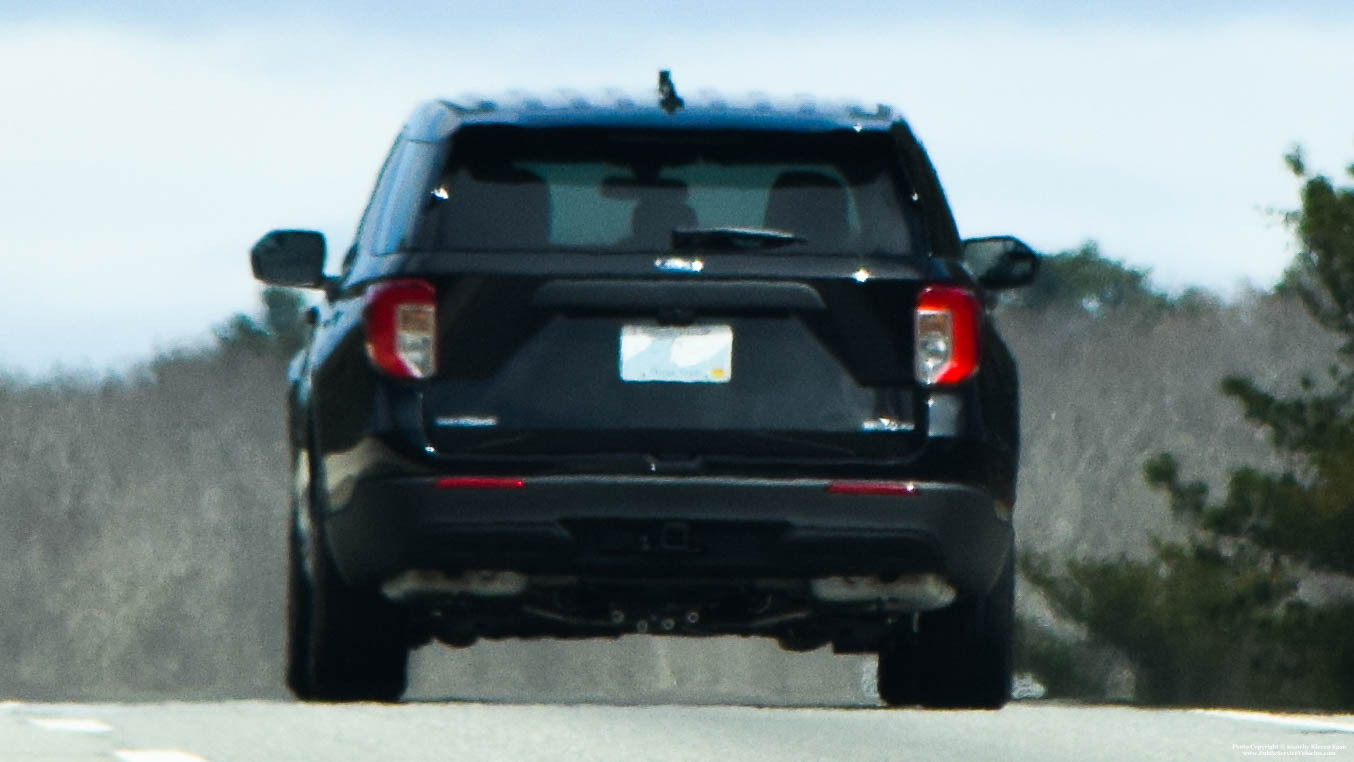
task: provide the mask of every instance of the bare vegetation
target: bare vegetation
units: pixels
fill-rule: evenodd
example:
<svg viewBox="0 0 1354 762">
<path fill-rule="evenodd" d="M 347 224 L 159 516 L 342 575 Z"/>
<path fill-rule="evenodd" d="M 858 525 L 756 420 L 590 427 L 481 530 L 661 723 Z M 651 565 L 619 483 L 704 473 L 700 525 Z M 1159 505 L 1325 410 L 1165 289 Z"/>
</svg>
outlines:
<svg viewBox="0 0 1354 762">
<path fill-rule="evenodd" d="M 1104 557 L 1148 551 L 1148 537 L 1176 533 L 1167 501 L 1143 482 L 1142 466 L 1149 457 L 1167 450 L 1188 457 L 1191 473 L 1218 485 L 1237 463 L 1270 464 L 1275 457 L 1262 432 L 1246 422 L 1235 402 L 1219 393 L 1219 384 L 1226 375 L 1244 375 L 1273 390 L 1296 389 L 1303 374 L 1318 374 L 1330 363 L 1339 341 L 1316 326 L 1297 300 L 1252 293 L 1232 304 L 1199 310 L 1174 310 L 1158 313 L 1133 310 L 1093 311 L 1066 304 L 1041 310 L 1010 309 L 1001 314 L 1002 329 L 1020 363 L 1022 390 L 1022 455 L 1017 526 L 1021 549 L 1062 557 Z"/>
<path fill-rule="evenodd" d="M 0 511 L 7 519 L 0 543 L 0 634 L 7 657 L 0 665 L 0 694 L 48 699 L 154 695 L 275 695 L 282 606 L 281 569 L 286 463 L 280 402 L 282 362 L 269 355 L 226 352 L 163 358 L 121 380 L 58 379 L 39 384 L 7 382 L 0 393 Z"/>
</svg>

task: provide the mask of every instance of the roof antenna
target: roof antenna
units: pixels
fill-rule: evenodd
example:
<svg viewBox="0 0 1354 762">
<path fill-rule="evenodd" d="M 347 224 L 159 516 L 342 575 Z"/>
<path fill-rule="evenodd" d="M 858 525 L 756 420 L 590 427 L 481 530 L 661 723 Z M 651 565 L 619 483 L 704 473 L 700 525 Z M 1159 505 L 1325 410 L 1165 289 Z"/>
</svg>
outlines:
<svg viewBox="0 0 1354 762">
<path fill-rule="evenodd" d="M 659 70 L 658 92 L 662 96 L 659 104 L 662 109 L 669 114 L 673 114 L 679 109 L 684 108 L 684 100 L 678 95 L 672 82 L 670 70 Z"/>
</svg>

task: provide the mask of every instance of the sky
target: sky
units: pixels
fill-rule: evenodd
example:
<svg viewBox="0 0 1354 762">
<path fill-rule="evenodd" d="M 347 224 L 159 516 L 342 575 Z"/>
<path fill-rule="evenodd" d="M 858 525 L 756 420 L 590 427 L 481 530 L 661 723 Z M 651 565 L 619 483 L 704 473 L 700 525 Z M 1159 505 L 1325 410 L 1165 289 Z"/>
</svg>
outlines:
<svg viewBox="0 0 1354 762">
<path fill-rule="evenodd" d="M 51 0 L 0 6 L 0 369 L 27 374 L 124 369 L 161 351 L 204 344 L 231 313 L 257 310 L 259 286 L 250 277 L 246 254 L 258 236 L 278 226 L 324 231 L 334 262 L 347 246 L 381 160 L 404 119 L 421 100 L 470 92 L 652 87 L 659 67 L 671 69 L 679 91 L 762 92 L 890 104 L 910 122 L 933 156 L 964 236 L 1012 233 L 1048 253 L 1096 240 L 1105 255 L 1151 271 L 1154 283 L 1170 291 L 1198 285 L 1225 293 L 1273 284 L 1295 251 L 1276 212 L 1295 207 L 1298 184 L 1281 157 L 1300 143 L 1314 170 L 1335 176 L 1354 159 L 1354 2 L 980 2 L 665 2 L 485 3 L 238 0 L 229 4 Z"/>
</svg>

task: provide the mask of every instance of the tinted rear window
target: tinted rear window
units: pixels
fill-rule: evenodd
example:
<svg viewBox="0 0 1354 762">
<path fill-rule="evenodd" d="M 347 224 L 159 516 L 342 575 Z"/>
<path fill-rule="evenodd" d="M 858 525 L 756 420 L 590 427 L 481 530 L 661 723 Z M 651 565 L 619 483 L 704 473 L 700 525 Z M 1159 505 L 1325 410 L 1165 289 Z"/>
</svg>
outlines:
<svg viewBox="0 0 1354 762">
<path fill-rule="evenodd" d="M 569 129 L 540 130 L 497 126 L 468 126 L 457 132 L 446 164 L 428 195 L 414 240 L 416 250 L 523 251 L 529 250 L 662 252 L 671 249 L 673 230 L 746 229 L 795 235 L 794 242 L 777 241 L 776 250 L 788 253 L 867 255 L 906 254 L 917 249 L 915 213 L 910 204 L 911 192 L 895 168 L 890 137 L 876 133 L 825 134 Z"/>
</svg>

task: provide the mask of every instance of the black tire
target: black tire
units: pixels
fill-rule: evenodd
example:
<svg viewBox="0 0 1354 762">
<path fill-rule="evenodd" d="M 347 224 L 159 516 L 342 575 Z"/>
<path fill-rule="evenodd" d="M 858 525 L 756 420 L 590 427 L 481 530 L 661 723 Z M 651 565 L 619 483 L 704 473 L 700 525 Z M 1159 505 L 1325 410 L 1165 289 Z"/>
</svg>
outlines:
<svg viewBox="0 0 1354 762">
<path fill-rule="evenodd" d="M 304 699 L 309 691 L 310 658 L 309 654 L 310 626 L 309 613 L 311 605 L 298 550 L 298 543 L 296 521 L 293 516 L 287 539 L 287 598 L 285 644 L 285 680 L 287 688 L 297 697 Z"/>
<path fill-rule="evenodd" d="M 902 631 L 889 638 L 880 648 L 878 667 L 878 688 L 881 700 L 887 705 L 958 709 L 999 709 L 1009 700 L 1011 690 L 1012 644 L 1014 621 L 1014 555 L 1013 551 L 993 588 L 987 595 L 958 602 L 945 609 L 922 615 L 918 632 Z"/>
<path fill-rule="evenodd" d="M 301 503 L 293 513 L 289 544 L 287 648 L 286 682 L 293 695 L 304 701 L 348 702 L 352 701 L 397 702 L 406 689 L 409 646 L 407 620 L 404 612 L 374 591 L 353 590 L 344 584 L 335 570 L 319 534 L 321 524 L 307 520 L 310 532 L 301 531 L 301 512 L 313 510 L 304 489 Z"/>
</svg>

